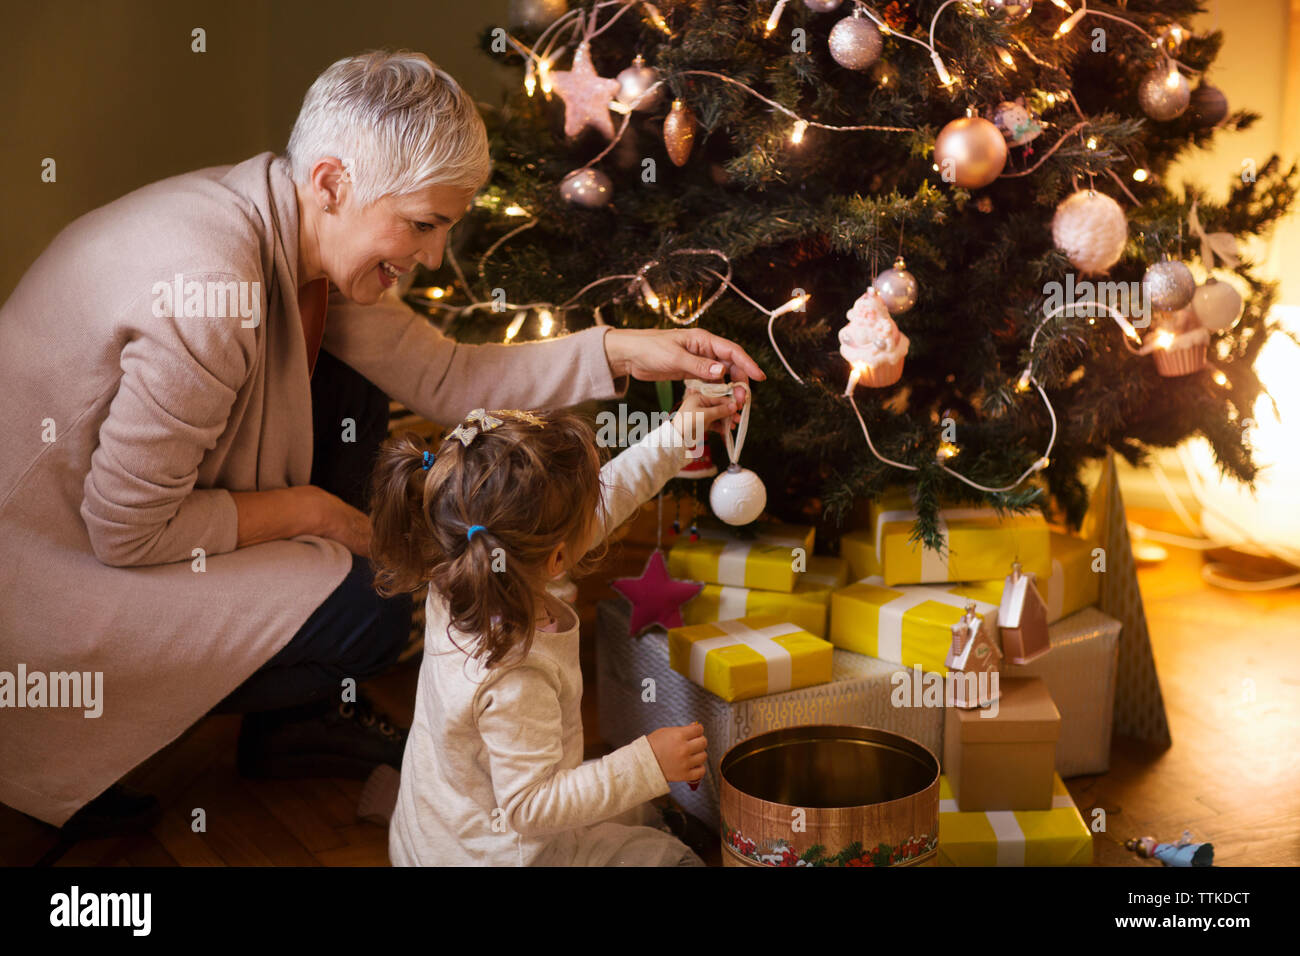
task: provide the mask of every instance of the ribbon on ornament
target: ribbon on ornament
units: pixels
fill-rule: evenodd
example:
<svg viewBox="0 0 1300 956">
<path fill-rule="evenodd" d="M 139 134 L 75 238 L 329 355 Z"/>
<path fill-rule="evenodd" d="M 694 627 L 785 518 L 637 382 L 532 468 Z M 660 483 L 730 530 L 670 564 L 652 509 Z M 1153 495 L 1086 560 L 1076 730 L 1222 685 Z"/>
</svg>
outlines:
<svg viewBox="0 0 1300 956">
<path fill-rule="evenodd" d="M 1226 268 L 1233 269 L 1239 264 L 1240 251 L 1236 238 L 1230 233 L 1224 232 L 1206 233 L 1199 219 L 1198 212 L 1198 201 L 1194 199 L 1188 214 L 1188 224 L 1191 234 L 1201 240 L 1201 256 L 1207 272 L 1213 272 L 1216 254 Z"/>
<path fill-rule="evenodd" d="M 746 435 L 753 401 L 753 391 L 744 385 L 739 385 L 745 392 L 746 398 L 741 414 L 741 419 L 734 438 L 729 424 L 724 433 L 724 438 L 730 463 L 737 464 Z M 710 383 L 695 379 L 687 379 L 684 383 L 687 389 L 693 389 L 707 397 L 727 397 L 739 383 Z"/>
<path fill-rule="evenodd" d="M 802 629 L 793 624 L 783 623 L 755 630 L 736 620 L 714 622 L 714 626 L 724 631 L 724 635 L 692 641 L 690 651 L 689 678 L 697 684 L 704 687 L 705 660 L 711 650 L 743 644 L 762 656 L 767 665 L 767 694 L 789 690 L 793 681 L 793 658 L 789 650 L 775 642 L 774 638 L 800 633 Z"/>
</svg>

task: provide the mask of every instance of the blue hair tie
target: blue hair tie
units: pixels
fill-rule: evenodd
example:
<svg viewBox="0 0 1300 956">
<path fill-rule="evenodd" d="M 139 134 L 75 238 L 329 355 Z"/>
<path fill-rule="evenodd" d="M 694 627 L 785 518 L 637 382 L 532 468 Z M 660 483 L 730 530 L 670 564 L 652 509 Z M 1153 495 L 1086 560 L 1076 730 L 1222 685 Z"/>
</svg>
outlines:
<svg viewBox="0 0 1300 956">
<path fill-rule="evenodd" d="M 467 541 L 472 539 L 473 536 L 476 531 L 486 531 L 485 526 L 475 524 L 470 527 L 467 532 Z"/>
<path fill-rule="evenodd" d="M 423 457 L 422 470 L 429 470 L 435 460 L 435 455 L 426 449 L 423 453 Z"/>
</svg>

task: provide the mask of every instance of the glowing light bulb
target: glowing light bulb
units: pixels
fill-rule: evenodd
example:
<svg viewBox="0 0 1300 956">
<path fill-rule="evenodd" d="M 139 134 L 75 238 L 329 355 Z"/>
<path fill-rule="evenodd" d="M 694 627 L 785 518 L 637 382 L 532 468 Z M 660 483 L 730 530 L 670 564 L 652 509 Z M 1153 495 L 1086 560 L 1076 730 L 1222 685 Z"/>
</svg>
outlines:
<svg viewBox="0 0 1300 956">
<path fill-rule="evenodd" d="M 936 453 L 936 459 L 941 462 L 949 460 L 955 457 L 959 454 L 960 450 L 953 442 L 943 441 L 940 445 Z"/>
<path fill-rule="evenodd" d="M 1051 0 L 1055 5 L 1067 13 L 1073 13 L 1072 9 L 1068 3 L 1063 0 Z"/>
<path fill-rule="evenodd" d="M 548 96 L 552 91 L 552 79 L 550 71 L 550 59 L 542 61 L 539 67 L 540 86 L 543 93 Z"/>
<path fill-rule="evenodd" d="M 1097 138 L 1095 136 L 1091 136 L 1086 140 L 1086 145 L 1089 150 L 1094 150 L 1097 148 L 1098 142 Z"/>
<path fill-rule="evenodd" d="M 649 284 L 643 277 L 641 280 L 641 288 L 643 297 L 646 304 L 651 310 L 657 311 L 660 307 L 661 301 Z"/>
<path fill-rule="evenodd" d="M 764 33 L 767 35 L 771 34 L 778 24 L 788 0 L 777 0 L 777 1 L 765 25 Z"/>
<path fill-rule="evenodd" d="M 1086 8 L 1082 8 L 1074 12 L 1064 21 L 1059 25 L 1053 36 L 1053 39 L 1059 39 L 1073 30 L 1073 29 L 1086 14 Z"/>
<path fill-rule="evenodd" d="M 1006 66 L 1014 71 L 1016 67 L 1014 60 L 1010 52 L 1006 49 L 1000 46 L 995 48 L 999 59 Z"/>
<path fill-rule="evenodd" d="M 515 204 L 511 204 L 503 210 L 504 214 L 508 216 L 512 216 L 516 217 L 529 215 L 528 211 Z"/>
<path fill-rule="evenodd" d="M 796 145 L 802 142 L 806 130 L 809 124 L 806 120 L 798 119 L 794 125 L 791 135 L 791 142 Z"/>
<path fill-rule="evenodd" d="M 932 50 L 931 53 L 931 58 L 942 86 L 946 88 L 951 87 L 955 81 L 951 75 L 937 52 Z"/>
<path fill-rule="evenodd" d="M 543 309 L 539 311 L 539 324 L 540 332 L 543 337 L 550 335 L 554 325 L 553 315 L 549 309 Z"/>
<path fill-rule="evenodd" d="M 1180 86 L 1182 79 L 1180 74 L 1176 66 L 1172 66 L 1165 80 L 1166 87 L 1171 90 L 1176 90 Z"/>
<path fill-rule="evenodd" d="M 1144 168 L 1138 168 L 1133 171 L 1132 176 L 1133 179 L 1138 182 L 1145 182 L 1149 177 L 1149 171 Z"/>
<path fill-rule="evenodd" d="M 527 317 L 527 311 L 519 311 L 516 315 L 507 328 L 505 335 L 505 341 L 510 342 L 518 333 Z"/>
<path fill-rule="evenodd" d="M 1216 370 L 1212 376 L 1213 381 L 1220 386 L 1226 386 L 1228 382 L 1227 378 L 1222 371 Z"/>
<path fill-rule="evenodd" d="M 530 57 L 527 63 L 524 85 L 527 96 L 532 97 L 535 92 L 537 84 L 534 63 Z"/>
<path fill-rule="evenodd" d="M 1026 368 L 1020 376 L 1015 386 L 1015 390 L 1020 393 L 1024 393 L 1029 391 L 1031 386 L 1031 368 Z"/>
<path fill-rule="evenodd" d="M 666 21 L 658 9 L 652 3 L 645 3 L 646 12 L 652 24 L 663 33 L 671 35 L 671 30 Z"/>
<path fill-rule="evenodd" d="M 1162 349 L 1168 349 L 1174 340 L 1174 334 L 1168 330 L 1160 330 L 1156 336 L 1156 347 Z"/>
</svg>

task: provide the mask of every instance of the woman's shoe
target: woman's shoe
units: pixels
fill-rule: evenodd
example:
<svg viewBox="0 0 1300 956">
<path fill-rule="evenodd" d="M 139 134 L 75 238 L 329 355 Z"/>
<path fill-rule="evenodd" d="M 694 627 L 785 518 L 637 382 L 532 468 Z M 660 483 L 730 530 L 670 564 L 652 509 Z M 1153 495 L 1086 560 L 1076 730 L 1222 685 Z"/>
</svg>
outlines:
<svg viewBox="0 0 1300 956">
<path fill-rule="evenodd" d="M 376 711 L 366 698 L 360 697 L 356 703 L 323 703 L 285 710 L 244 715 L 238 743 L 237 763 L 240 774 L 247 778 L 285 779 L 311 777 L 338 777 L 365 780 L 379 764 L 400 768 L 407 732 Z"/>
</svg>

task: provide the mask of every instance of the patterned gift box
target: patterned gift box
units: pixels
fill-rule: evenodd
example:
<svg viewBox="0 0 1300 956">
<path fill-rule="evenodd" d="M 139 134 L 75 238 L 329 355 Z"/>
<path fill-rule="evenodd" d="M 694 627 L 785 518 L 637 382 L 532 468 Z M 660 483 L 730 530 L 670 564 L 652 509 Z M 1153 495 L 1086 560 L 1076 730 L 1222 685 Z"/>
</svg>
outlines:
<svg viewBox="0 0 1300 956">
<path fill-rule="evenodd" d="M 1109 764 L 1121 623 L 1094 608 L 1087 608 L 1049 626 L 1050 652 L 1026 665 L 1003 664 L 1003 675 L 1010 677 L 1037 676 L 1045 681 L 1061 716 L 1061 729 L 1057 744 L 1055 770 L 1064 777 L 1107 772 Z"/>
<path fill-rule="evenodd" d="M 695 792 L 685 783 L 672 783 L 672 795 L 679 804 L 716 830 L 720 827 L 718 765 L 729 748 L 758 733 L 806 724 L 844 724 L 877 727 L 910 737 L 937 755 L 942 754 L 943 707 L 895 706 L 891 700 L 897 687 L 911 676 L 897 665 L 834 648 L 830 681 L 826 684 L 727 703 L 670 668 L 666 633 L 654 628 L 639 638 L 628 638 L 628 608 L 622 601 L 608 600 L 597 604 L 597 701 L 600 736 L 611 747 L 620 747 L 658 728 L 700 721 L 708 739 L 709 771 Z"/>
<path fill-rule="evenodd" d="M 1056 775 L 1053 781 L 1052 810 L 959 812 L 946 776 L 940 778 L 938 866 L 1052 866 L 1091 865 L 1093 858 L 1092 836 L 1060 777 Z"/>
<path fill-rule="evenodd" d="M 683 621 L 688 625 L 733 619 L 756 614 L 771 614 L 780 616 L 818 637 L 826 637 L 831 592 L 845 585 L 848 575 L 848 564 L 840 558 L 816 556 L 808 559 L 808 570 L 799 575 L 793 591 L 789 593 L 711 584 L 706 584 L 700 594 L 682 607 Z"/>
<path fill-rule="evenodd" d="M 951 627 L 962 617 L 967 600 L 974 600 L 976 613 L 981 618 L 990 613 L 997 616 L 997 605 L 968 597 L 954 588 L 920 585 L 887 587 L 878 576 L 854 583 L 832 593 L 830 641 L 838 647 L 908 667 L 915 665 L 928 672 L 947 674 L 945 660 L 952 645 Z"/>
<path fill-rule="evenodd" d="M 832 645 L 777 616 L 761 615 L 670 629 L 668 633 L 669 663 L 671 668 L 727 701 L 735 701 L 826 682 L 832 678 Z"/>
<path fill-rule="evenodd" d="M 799 575 L 795 570 L 794 549 L 803 548 L 805 557 L 812 554 L 815 531 L 811 526 L 765 523 L 756 526 L 758 532 L 752 537 L 739 537 L 733 532 L 711 525 L 700 526 L 698 541 L 681 540 L 671 546 L 668 556 L 668 571 L 674 578 L 708 583 L 791 593 Z"/>
<path fill-rule="evenodd" d="M 1050 534 L 1051 548 L 1051 572 L 1038 578 L 1036 585 L 1047 606 L 1049 623 L 1054 623 L 1082 609 L 1098 603 L 1101 576 L 1092 570 L 1093 545 L 1081 538 L 1052 530 Z M 959 591 L 972 597 L 992 603 L 1000 602 L 1005 578 L 962 585 Z"/>
<path fill-rule="evenodd" d="M 939 513 L 939 527 L 944 543 L 943 551 L 932 550 L 911 539 L 917 514 L 907 493 L 891 493 L 870 504 L 870 528 L 875 534 L 875 551 L 885 583 L 889 585 L 946 582 L 986 581 L 1006 574 L 1014 561 L 1019 561 L 1023 569 L 1047 577 L 1050 573 L 1050 535 L 1045 519 L 1039 514 L 999 516 L 993 508 L 942 508 Z"/>
</svg>

